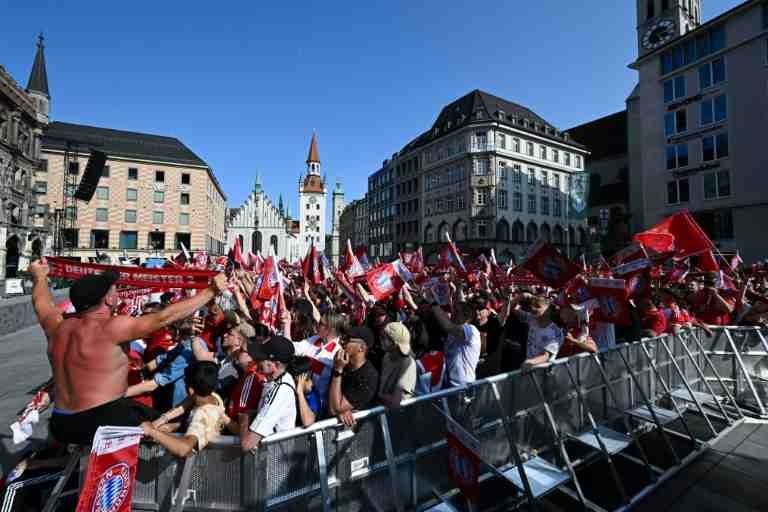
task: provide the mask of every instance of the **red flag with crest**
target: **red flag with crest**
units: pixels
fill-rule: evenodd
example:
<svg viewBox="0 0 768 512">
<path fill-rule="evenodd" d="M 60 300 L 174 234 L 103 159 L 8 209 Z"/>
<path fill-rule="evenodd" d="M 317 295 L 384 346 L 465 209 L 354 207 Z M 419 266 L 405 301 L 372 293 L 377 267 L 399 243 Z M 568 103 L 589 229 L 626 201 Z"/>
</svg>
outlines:
<svg viewBox="0 0 768 512">
<path fill-rule="evenodd" d="M 640 242 L 645 246 L 658 252 L 675 251 L 675 258 L 681 258 L 693 255 L 697 255 L 714 248 L 712 241 L 687 210 L 682 210 L 665 219 L 646 231 L 634 235 L 633 239 Z"/>
<path fill-rule="evenodd" d="M 528 270 L 548 285 L 554 288 L 558 288 L 562 287 L 569 281 L 579 273 L 579 267 L 572 262 L 552 245 L 540 240 L 530 250 L 522 267 Z"/>
<path fill-rule="evenodd" d="M 313 243 L 312 243 L 308 253 L 303 262 L 302 267 L 303 275 L 308 282 L 312 284 L 319 284 L 323 282 L 321 265 L 318 253 Z"/>
<path fill-rule="evenodd" d="M 403 282 L 400 278 L 393 264 L 383 264 L 366 273 L 366 280 L 371 294 L 377 302 L 385 299 L 399 290 L 403 286 Z"/>
</svg>

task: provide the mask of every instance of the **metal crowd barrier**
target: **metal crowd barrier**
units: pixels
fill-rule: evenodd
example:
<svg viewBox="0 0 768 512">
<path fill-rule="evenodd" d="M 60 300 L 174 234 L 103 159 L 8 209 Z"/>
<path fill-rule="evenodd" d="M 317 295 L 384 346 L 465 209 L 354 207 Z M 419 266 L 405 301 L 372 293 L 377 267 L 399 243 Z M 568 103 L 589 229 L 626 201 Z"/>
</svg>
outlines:
<svg viewBox="0 0 768 512">
<path fill-rule="evenodd" d="M 535 368 L 494 376 L 464 387 L 445 390 L 408 400 L 398 409 L 375 408 L 354 414 L 358 425 L 352 432 L 334 419 L 267 437 L 255 454 L 242 454 L 235 438 L 224 436 L 190 459 L 178 460 L 156 445 L 142 444 L 132 510 L 265 511 L 356 511 L 453 510 L 462 499 L 448 473 L 447 422 L 451 422 L 477 443 L 482 469 L 479 486 L 482 490 L 476 509 L 509 509 L 526 504 L 534 508 L 546 501 L 601 511 L 627 509 L 688 464 L 702 449 L 744 420 L 746 414 L 765 417 L 768 368 L 768 343 L 759 329 L 717 328 L 711 337 L 696 329 L 622 345 L 597 355 L 582 354 Z"/>
</svg>

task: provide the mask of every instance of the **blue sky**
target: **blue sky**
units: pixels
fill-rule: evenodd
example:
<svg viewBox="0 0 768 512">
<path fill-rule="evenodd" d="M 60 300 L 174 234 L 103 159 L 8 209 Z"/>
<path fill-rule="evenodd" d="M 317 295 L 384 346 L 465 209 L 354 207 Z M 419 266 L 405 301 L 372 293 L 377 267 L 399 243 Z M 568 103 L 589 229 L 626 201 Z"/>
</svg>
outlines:
<svg viewBox="0 0 768 512">
<path fill-rule="evenodd" d="M 636 53 L 634 0 L 560 0 L 476 2 L 441 1 L 281 2 L 262 7 L 260 2 L 231 1 L 209 2 L 164 0 L 121 2 L 52 1 L 4 2 L 0 62 L 24 86 L 31 66 L 37 33 L 44 30 L 53 119 L 113 128 L 177 136 L 213 167 L 233 207 L 247 196 L 258 168 L 265 187 L 275 201 L 281 192 L 297 214 L 297 182 L 305 161 L 312 130 L 317 130 L 322 164 L 329 182 L 341 178 L 348 200 L 362 196 L 367 185 L 367 175 L 379 168 L 383 160 L 430 126 L 442 106 L 477 87 L 526 106 L 562 129 L 620 110 L 635 81 L 635 73 L 627 68 Z M 741 0 L 703 0 L 703 17 L 705 21 L 736 5 Z"/>
</svg>

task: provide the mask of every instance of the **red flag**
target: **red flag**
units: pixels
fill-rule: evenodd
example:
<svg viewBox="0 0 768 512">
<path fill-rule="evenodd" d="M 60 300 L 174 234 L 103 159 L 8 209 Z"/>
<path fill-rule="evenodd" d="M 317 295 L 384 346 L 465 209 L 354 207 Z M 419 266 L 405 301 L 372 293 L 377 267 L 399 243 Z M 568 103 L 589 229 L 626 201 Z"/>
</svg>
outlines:
<svg viewBox="0 0 768 512">
<path fill-rule="evenodd" d="M 634 235 L 633 239 L 640 242 L 647 247 L 659 252 L 674 250 L 677 258 L 695 255 L 714 248 L 713 243 L 687 210 L 682 210 L 665 219 L 648 230 Z"/>
<path fill-rule="evenodd" d="M 344 264 L 341 270 L 346 273 L 347 277 L 352 280 L 365 275 L 365 270 L 352 249 L 351 241 L 348 239 L 347 241 Z"/>
<path fill-rule="evenodd" d="M 376 301 L 380 301 L 397 292 L 403 286 L 403 282 L 400 278 L 395 268 L 392 264 L 383 264 L 370 271 L 366 275 L 366 279 L 370 292 Z"/>
<path fill-rule="evenodd" d="M 721 270 L 711 250 L 706 251 L 699 255 L 699 267 L 702 271 L 711 272 L 717 272 Z"/>
<path fill-rule="evenodd" d="M 548 285 L 554 288 L 559 288 L 563 286 L 575 276 L 579 273 L 579 268 L 553 246 L 540 239 L 530 250 L 522 267 L 528 270 L 538 277 Z"/>
<path fill-rule="evenodd" d="M 730 269 L 734 271 L 738 269 L 738 267 L 744 263 L 738 252 L 732 257 L 732 258 L 730 262 Z"/>
<path fill-rule="evenodd" d="M 613 255 L 611 259 L 616 265 L 633 261 L 639 259 L 648 257 L 644 247 L 641 243 L 634 241 Z"/>
<path fill-rule="evenodd" d="M 424 262 L 423 251 L 420 246 L 415 253 L 410 266 L 410 270 L 415 273 L 419 273 L 423 272 L 424 268 Z"/>
<path fill-rule="evenodd" d="M 76 512 L 130 512 L 131 508 L 132 489 L 136 474 L 139 444 L 143 431 L 137 427 L 107 427 L 97 429 L 89 459 L 87 472 L 77 506 Z"/>
<path fill-rule="evenodd" d="M 348 299 L 355 302 L 359 300 L 358 295 L 354 287 L 348 280 L 344 273 L 340 271 L 336 271 L 334 275 L 337 284 L 342 292 L 346 295 Z"/>
<path fill-rule="evenodd" d="M 358 246 L 355 251 L 355 254 L 363 268 L 367 272 L 371 267 L 367 255 L 367 250 L 366 246 Z"/>
<path fill-rule="evenodd" d="M 270 256 L 264 263 L 258 289 L 257 297 L 264 301 L 272 299 L 277 294 L 280 281 L 279 270 L 275 261 L 274 257 Z"/>
<path fill-rule="evenodd" d="M 302 264 L 302 269 L 305 279 L 312 284 L 319 284 L 323 282 L 322 274 L 321 273 L 319 256 L 313 242 L 308 253 Z"/>
<path fill-rule="evenodd" d="M 625 280 L 621 279 L 613 279 L 593 278 L 589 280 L 589 288 L 590 294 L 598 300 L 600 307 L 595 313 L 594 318 L 599 321 L 614 323 L 618 325 L 630 325 L 631 321 L 628 299 L 628 294 Z"/>
<path fill-rule="evenodd" d="M 200 251 L 195 254 L 193 259 L 195 268 L 204 270 L 207 269 L 210 261 L 210 259 L 208 251 Z"/>
<path fill-rule="evenodd" d="M 235 240 L 233 247 L 229 253 L 229 260 L 237 266 L 242 268 L 244 263 L 242 253 L 239 235 Z"/>
</svg>

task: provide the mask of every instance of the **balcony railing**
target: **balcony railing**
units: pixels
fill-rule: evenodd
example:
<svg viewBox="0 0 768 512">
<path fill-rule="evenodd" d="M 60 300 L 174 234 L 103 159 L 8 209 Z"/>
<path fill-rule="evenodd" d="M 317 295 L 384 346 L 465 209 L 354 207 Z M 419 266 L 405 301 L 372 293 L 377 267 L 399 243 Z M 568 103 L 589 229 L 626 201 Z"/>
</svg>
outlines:
<svg viewBox="0 0 768 512">
<path fill-rule="evenodd" d="M 469 147 L 469 152 L 472 153 L 484 152 L 495 151 L 495 145 L 494 143 L 482 140 L 471 140 Z"/>
</svg>

